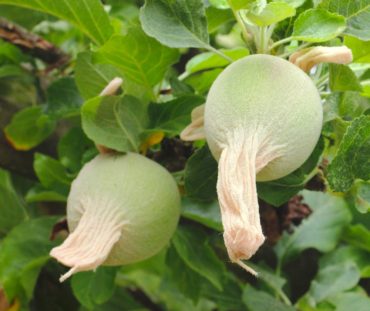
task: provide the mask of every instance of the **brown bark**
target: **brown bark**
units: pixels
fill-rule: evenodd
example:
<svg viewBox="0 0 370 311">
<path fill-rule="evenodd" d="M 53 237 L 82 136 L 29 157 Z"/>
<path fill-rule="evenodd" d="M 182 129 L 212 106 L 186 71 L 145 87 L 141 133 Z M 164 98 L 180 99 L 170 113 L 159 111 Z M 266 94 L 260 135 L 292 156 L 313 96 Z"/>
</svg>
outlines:
<svg viewBox="0 0 370 311">
<path fill-rule="evenodd" d="M 5 296 L 4 290 L 2 289 L 0 289 L 0 311 L 4 311 L 8 310 L 8 309 L 10 306 Z"/>
<path fill-rule="evenodd" d="M 53 67 L 65 64 L 69 60 L 69 56 L 62 51 L 57 47 L 51 43 L 19 26 L 3 18 L 0 18 L 0 38 L 20 48 L 24 52 L 42 60 L 47 63 L 53 65 Z"/>
</svg>

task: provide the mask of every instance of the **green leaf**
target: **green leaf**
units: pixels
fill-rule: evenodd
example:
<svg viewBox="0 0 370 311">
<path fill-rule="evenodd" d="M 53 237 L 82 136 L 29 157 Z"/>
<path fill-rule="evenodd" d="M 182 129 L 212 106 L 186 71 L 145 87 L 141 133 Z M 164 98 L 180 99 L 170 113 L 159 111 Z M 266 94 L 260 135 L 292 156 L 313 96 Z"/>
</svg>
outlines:
<svg viewBox="0 0 370 311">
<path fill-rule="evenodd" d="M 328 41 L 334 38 L 343 32 L 346 26 L 345 18 L 339 15 L 332 13 L 330 13 L 325 10 L 319 9 L 312 9 L 302 12 L 294 23 L 294 27 L 292 37 L 293 39 L 298 40 L 312 42 L 323 42 Z"/>
<path fill-rule="evenodd" d="M 29 61 L 28 57 L 24 54 L 22 52 L 19 48 L 12 44 L 8 42 L 6 42 L 2 40 L 1 42 L 0 40 L 0 60 L 5 63 L 13 63 L 17 65 L 22 62 Z M 1 6 L 2 14 L 4 11 L 4 6 Z"/>
<path fill-rule="evenodd" d="M 347 21 L 347 28 L 344 32 L 359 39 L 367 41 L 370 40 L 370 35 L 369 31 L 370 27 L 370 1 L 368 0 L 359 1 L 347 0 L 335 1 L 327 0 L 323 0 L 320 6 L 331 11 L 342 15 L 346 17 Z"/>
<path fill-rule="evenodd" d="M 16 113 L 13 117 L 10 123 L 6 127 L 4 131 L 7 139 L 12 145 L 15 149 L 25 151 L 33 148 L 38 145 L 48 137 L 54 130 L 55 126 L 55 122 L 47 115 L 43 113 L 42 107 L 38 106 L 36 107 L 32 107 L 26 108 Z"/>
<path fill-rule="evenodd" d="M 369 252 L 370 252 L 370 231 L 361 224 L 357 224 L 349 227 L 344 231 L 343 235 L 343 239 L 350 244 L 358 247 Z"/>
<path fill-rule="evenodd" d="M 0 67 L 0 80 L 1 78 L 12 77 L 21 76 L 25 73 L 19 66 L 13 65 L 3 65 L 1 66 Z"/>
<path fill-rule="evenodd" d="M 297 193 L 304 188 L 305 184 L 302 180 L 298 181 L 295 185 L 287 183 L 285 179 L 282 179 L 280 183 L 279 180 L 270 182 L 258 183 L 257 186 L 258 188 L 257 192 L 259 197 L 266 202 L 276 207 L 280 206 L 286 202 Z"/>
<path fill-rule="evenodd" d="M 80 1 L 68 0 L 60 0 L 56 1 L 52 0 L 45 0 L 41 1 L 37 0 L 0 0 L 0 4 L 7 4 L 19 6 L 44 12 L 55 16 L 61 19 L 64 19 L 70 22 L 77 27 L 97 43 L 102 44 L 109 38 L 113 31 L 108 16 L 104 10 L 103 6 L 99 0 L 84 0 Z"/>
<path fill-rule="evenodd" d="M 370 100 L 362 96 L 357 92 L 346 91 L 348 92 L 336 92 L 332 93 L 327 97 L 323 107 L 324 109 L 324 123 L 333 120 L 337 118 L 341 118 L 344 120 L 349 121 L 361 116 L 366 110 L 370 108 Z"/>
<path fill-rule="evenodd" d="M 349 36 L 345 36 L 344 39 L 344 45 L 345 45 L 352 50 L 353 58 L 353 62 L 358 63 L 370 63 L 370 42 L 368 41 L 362 41 L 354 37 Z"/>
<path fill-rule="evenodd" d="M 46 113 L 54 117 L 61 117 L 63 118 L 76 115 L 79 115 L 80 110 L 83 100 L 80 95 L 76 85 L 74 79 L 70 77 L 64 77 L 54 82 L 48 87 L 47 92 L 47 102 Z"/>
<path fill-rule="evenodd" d="M 331 91 L 357 91 L 361 93 L 362 89 L 361 85 L 353 71 L 349 67 L 345 65 L 335 64 L 329 64 L 329 73 L 330 77 L 329 84 Z"/>
<path fill-rule="evenodd" d="M 191 75 L 191 76 L 185 79 L 185 82 L 191 86 L 200 94 L 204 94 L 208 92 L 211 86 L 214 81 L 223 70 L 224 69 L 217 68 L 215 69 L 209 70 L 195 75 Z"/>
<path fill-rule="evenodd" d="M 320 267 L 324 267 L 335 266 L 346 263 L 355 264 L 360 272 L 362 278 L 370 278 L 370 265 L 369 254 L 365 251 L 355 246 L 350 245 L 346 245 L 338 248 L 334 250 L 334 251 L 324 255 L 320 260 Z"/>
<path fill-rule="evenodd" d="M 370 212 L 370 182 L 366 182 L 359 180 L 357 180 L 354 184 L 353 189 L 352 187 L 351 192 L 354 202 L 354 204 L 357 209 L 360 213 L 365 213 Z"/>
<path fill-rule="evenodd" d="M 111 299 L 102 305 L 97 306 L 92 310 L 95 311 L 120 311 L 124 310 L 131 311 L 150 311 L 149 309 L 145 308 L 142 304 L 129 294 L 129 293 L 126 289 L 122 288 L 117 288 L 114 294 Z"/>
<path fill-rule="evenodd" d="M 324 140 L 320 139 L 312 153 L 302 166 L 290 174 L 282 178 L 273 181 L 267 182 L 257 182 L 257 190 L 258 196 L 266 202 L 276 207 L 280 206 L 289 200 L 293 196 L 303 189 L 311 177 L 311 173 L 316 167 L 322 153 L 324 149 Z"/>
<path fill-rule="evenodd" d="M 355 263 L 351 262 L 345 262 L 334 265 L 320 266 L 319 272 L 311 283 L 310 289 L 307 294 L 317 303 L 337 294 L 350 289 L 357 285 L 360 279 L 360 272 Z"/>
<path fill-rule="evenodd" d="M 218 231 L 222 231 L 222 226 L 220 210 L 219 204 L 216 200 L 211 203 L 204 203 L 193 201 L 185 197 L 182 200 L 182 216 L 200 223 L 210 228 Z"/>
<path fill-rule="evenodd" d="M 166 262 L 168 267 L 167 271 L 167 275 L 165 275 L 166 281 L 170 283 L 170 286 L 174 286 L 178 288 L 179 291 L 189 298 L 195 303 L 198 303 L 201 293 L 202 277 L 196 272 L 187 266 L 183 259 L 178 255 L 174 247 L 170 247 L 167 253 Z"/>
<path fill-rule="evenodd" d="M 217 310 L 223 311 L 236 310 L 245 310 L 245 307 L 243 303 L 241 298 L 242 294 L 242 287 L 238 279 L 231 273 L 226 273 L 223 279 L 224 289 L 220 291 L 216 289 L 212 286 L 204 286 L 202 289 L 205 296 L 212 301 L 216 302 L 217 306 Z"/>
<path fill-rule="evenodd" d="M 37 84 L 37 79 L 36 79 L 30 75 L 24 75 L 21 77 L 16 77 L 12 78 L 0 79 L 1 95 L 2 100 L 14 105 L 13 106 L 14 108 L 18 108 L 22 109 L 28 106 L 29 109 L 34 108 L 38 105 L 39 98 L 36 86 Z M 2 107 L 6 104 L 1 104 Z M 18 111 L 20 114 L 23 111 Z M 8 116 L 5 120 L 8 121 Z M 12 111 L 14 114 L 15 110 Z M 3 123 L 2 127 L 5 125 Z M 7 115 L 9 116 L 9 112 Z"/>
<path fill-rule="evenodd" d="M 206 235 L 204 231 L 197 228 L 198 227 L 187 225 L 189 226 L 180 226 L 172 239 L 172 241 L 178 254 L 186 264 L 189 267 L 212 283 L 217 289 L 222 290 L 222 275 L 225 271 L 225 268 L 222 262 L 218 258 L 208 243 Z"/>
<path fill-rule="evenodd" d="M 95 271 L 80 272 L 72 277 L 71 284 L 73 292 L 75 296 L 81 304 L 90 310 L 94 308 L 96 305 L 100 305 L 106 302 L 113 296 L 115 289 L 115 279 L 117 271 L 117 267 L 106 267 L 102 266 Z"/>
<path fill-rule="evenodd" d="M 37 186 L 32 187 L 27 193 L 25 198 L 28 203 L 41 202 L 67 202 L 67 193 L 63 194 L 60 193 L 46 188 L 40 185 L 35 185 Z"/>
<path fill-rule="evenodd" d="M 32 29 L 40 23 L 51 18 L 45 13 L 37 11 L 31 11 L 28 9 L 17 6 L 5 5 L 0 5 L 1 16 L 7 19 L 24 27 L 27 29 Z"/>
<path fill-rule="evenodd" d="M 176 48 L 186 47 L 205 48 L 209 46 L 209 38 L 207 30 L 207 22 L 205 14 L 205 9 L 202 0 L 146 0 L 145 5 L 141 8 L 140 17 L 141 23 L 144 30 L 148 35 L 155 38 L 160 42 L 165 45 Z"/>
<path fill-rule="evenodd" d="M 281 276 L 277 275 L 271 270 L 261 266 L 262 265 L 254 265 L 250 263 L 248 263 L 252 265 L 251 266 L 255 267 L 258 272 L 259 281 L 260 280 L 268 285 L 268 286 L 277 291 L 281 291 L 283 287 L 286 283 L 286 279 L 282 278 Z"/>
<path fill-rule="evenodd" d="M 225 10 L 217 9 L 213 7 L 209 7 L 206 9 L 206 13 L 208 24 L 208 30 L 209 34 L 215 33 L 221 27 L 227 23 L 233 20 L 234 20 L 234 16 L 231 10 Z"/>
<path fill-rule="evenodd" d="M 71 172 L 76 173 L 82 168 L 84 155 L 87 150 L 94 147 L 91 141 L 87 137 L 80 127 L 74 127 L 69 130 L 59 141 L 57 146 L 60 163 L 70 170 Z"/>
<path fill-rule="evenodd" d="M 333 118 L 335 119 L 331 121 L 326 123 L 323 128 L 323 134 L 333 140 L 334 145 L 333 152 L 337 152 L 339 145 L 351 122 L 347 121 L 345 121 L 341 118 Z M 327 170 L 325 170 L 325 173 L 327 173 Z"/>
<path fill-rule="evenodd" d="M 248 265 L 256 271 L 258 272 L 258 281 L 265 284 L 269 287 L 282 298 L 285 299 L 286 296 L 283 290 L 283 288 L 287 281 L 283 278 L 275 273 L 272 269 L 266 266 L 262 266 L 261 264 L 256 265 L 252 263 L 249 262 Z"/>
<path fill-rule="evenodd" d="M 83 52 L 78 54 L 76 62 L 75 71 L 75 80 L 78 88 L 80 92 L 84 99 L 89 99 L 98 96 L 101 92 L 113 78 L 121 76 L 121 72 L 113 66 L 109 64 L 94 64 L 92 60 L 92 56 L 91 52 Z"/>
<path fill-rule="evenodd" d="M 216 161 L 213 157 L 207 145 L 206 145 L 193 154 L 187 162 L 185 168 L 184 180 L 185 190 L 188 197 L 194 199 L 201 201 L 210 201 L 216 199 L 217 197 L 216 187 L 218 171 L 218 165 Z"/>
<path fill-rule="evenodd" d="M 319 6 L 320 7 L 325 9 L 331 12 L 333 12 L 337 13 L 346 17 L 356 14 L 359 11 L 367 6 L 369 2 L 369 0 L 356 1 L 346 0 L 335 1 L 331 0 L 321 0 Z"/>
<path fill-rule="evenodd" d="M 363 91 L 362 96 L 369 98 L 370 98 L 370 85 L 369 81 L 366 81 L 363 86 Z"/>
<path fill-rule="evenodd" d="M 307 298 L 307 296 L 303 296 L 295 305 L 296 309 L 300 311 L 335 311 L 335 307 L 327 301 L 322 302 L 314 306 L 312 306 L 310 301 Z"/>
<path fill-rule="evenodd" d="M 82 165 L 84 165 L 89 162 L 96 157 L 99 153 L 99 152 L 94 144 L 94 147 L 89 149 L 86 151 L 84 153 L 82 157 Z"/>
<path fill-rule="evenodd" d="M 314 248 L 322 252 L 328 252 L 334 249 L 341 235 L 343 228 L 348 225 L 351 219 L 351 215 L 344 200 L 338 197 L 323 193 L 306 191 L 303 191 L 304 203 L 305 201 L 314 212 L 296 228 L 292 234 L 284 234 L 283 237 L 276 246 L 276 252 L 280 262 L 285 262 L 291 259 L 302 251 L 308 248 Z"/>
<path fill-rule="evenodd" d="M 323 104 L 323 122 L 324 124 L 333 120 L 340 118 L 339 106 L 341 101 L 342 93 L 338 92 L 336 92 L 329 94 L 329 95 L 325 100 Z"/>
<path fill-rule="evenodd" d="M 128 279 L 131 282 L 136 286 L 141 288 L 147 295 L 149 297 L 154 299 L 159 288 L 161 282 L 160 277 L 165 273 L 166 267 L 166 259 L 167 249 L 164 249 L 158 253 L 158 254 L 143 261 L 132 264 L 122 266 L 117 276 L 116 280 L 116 284 L 120 286 L 125 286 Z"/>
<path fill-rule="evenodd" d="M 218 9 L 221 9 L 222 10 L 230 8 L 229 3 L 228 5 L 228 0 L 209 0 L 210 5 Z"/>
<path fill-rule="evenodd" d="M 272 0 L 278 2 L 282 1 L 286 3 L 295 8 L 297 8 L 303 5 L 307 0 Z"/>
<path fill-rule="evenodd" d="M 166 252 L 162 251 L 161 253 L 142 262 L 130 265 L 126 265 L 121 268 L 122 273 L 117 276 L 117 285 L 127 286 L 127 285 L 140 288 L 152 301 L 158 301 L 164 304 L 166 310 L 181 311 L 189 310 L 210 311 L 212 309 L 196 309 L 192 301 L 180 292 L 176 284 L 178 280 L 172 280 L 167 277 L 169 272 L 167 267 L 172 264 L 165 262 L 170 259 L 166 258 Z M 175 256 L 180 260 L 182 259 L 177 255 Z M 181 278 L 186 276 L 182 274 L 181 270 Z M 188 266 L 185 271 L 189 271 Z M 187 287 L 185 283 L 183 287 Z M 178 271 L 172 271 L 175 273 Z"/>
<path fill-rule="evenodd" d="M 368 155 L 370 151 L 370 116 L 363 116 L 354 120 L 348 128 L 339 147 L 338 151 L 335 157 L 328 167 L 328 173 L 327 177 L 331 188 L 335 191 L 339 191 L 343 192 L 348 190 L 352 185 L 355 179 L 358 178 L 365 180 L 370 180 L 370 162 Z"/>
<path fill-rule="evenodd" d="M 257 191 L 260 198 L 266 202 L 276 207 L 280 206 L 286 202 L 301 190 L 303 189 L 305 185 L 304 181 L 300 180 L 295 184 L 289 184 L 290 180 L 287 184 L 285 179 L 280 181 L 279 180 L 270 182 L 258 183 L 257 185 L 258 189 Z"/>
<path fill-rule="evenodd" d="M 295 8 L 284 2 L 269 2 L 266 6 L 261 12 L 257 13 L 252 10 L 247 12 L 246 17 L 255 24 L 259 26 L 268 26 L 274 24 L 283 20 L 296 14 Z"/>
<path fill-rule="evenodd" d="M 336 298 L 331 300 L 335 305 L 336 307 L 335 311 L 346 311 L 350 310 L 363 311 L 368 311 L 370 303 L 370 299 L 366 293 L 354 292 L 348 292 L 337 296 Z"/>
<path fill-rule="evenodd" d="M 172 136 L 177 135 L 191 122 L 191 111 L 196 107 L 204 103 L 204 98 L 200 96 L 191 95 L 187 95 L 164 103 L 159 104 L 155 104 L 151 103 L 148 108 L 149 115 L 150 119 L 150 124 L 149 128 L 152 130 L 159 130 L 164 132 Z"/>
<path fill-rule="evenodd" d="M 115 35 L 100 48 L 95 56 L 97 61 L 107 63 L 117 67 L 123 72 L 125 78 L 145 87 L 150 92 L 152 92 L 152 87 L 159 83 L 163 78 L 170 65 L 174 64 L 178 59 L 179 54 L 177 50 L 166 47 L 162 45 L 157 41 L 149 37 L 138 27 L 134 27 L 129 29 L 128 33 L 124 36 L 119 35 Z"/>
<path fill-rule="evenodd" d="M 25 220 L 27 216 L 24 206 L 13 186 L 10 175 L 7 171 L 0 169 L 0 226 L 0 234 L 4 234 L 11 230 L 12 228 Z"/>
<path fill-rule="evenodd" d="M 9 301 L 16 297 L 23 297 L 29 300 L 32 298 L 33 290 L 41 267 L 48 261 L 51 248 L 56 245 L 56 241 L 53 242 L 48 240 L 53 226 L 57 220 L 55 217 L 42 217 L 44 218 L 33 219 L 16 226 L 6 237 L 2 242 L 0 256 L 0 280 Z"/>
<path fill-rule="evenodd" d="M 173 96 L 176 98 L 186 95 L 194 95 L 194 89 L 190 86 L 182 81 L 179 80 L 178 77 L 174 76 L 174 77 L 169 78 L 169 82 L 171 86 Z"/>
<path fill-rule="evenodd" d="M 295 311 L 295 309 L 291 306 L 286 305 L 265 292 L 254 289 L 252 286 L 248 285 L 244 289 L 242 298 L 244 303 L 247 307 L 249 311 Z"/>
<path fill-rule="evenodd" d="M 250 7 L 256 0 L 230 0 L 228 1 L 231 7 L 235 10 L 245 9 Z"/>
<path fill-rule="evenodd" d="M 42 185 L 48 189 L 54 190 L 62 194 L 68 194 L 70 185 L 72 180 L 67 175 L 65 169 L 62 164 L 58 161 L 46 155 L 45 155 L 36 152 L 34 162 L 34 170 Z"/>
<path fill-rule="evenodd" d="M 186 72 L 190 73 L 190 74 L 205 70 L 222 67 L 226 67 L 230 63 L 220 56 L 212 52 L 207 52 L 199 54 L 190 59 L 186 65 Z M 249 50 L 241 47 L 242 48 L 237 48 L 229 50 L 221 50 L 224 54 L 228 56 L 235 61 L 241 58 L 249 55 Z"/>
<path fill-rule="evenodd" d="M 146 126 L 147 122 L 147 115 L 146 106 L 140 101 L 134 97 L 127 95 L 123 96 L 114 96 L 98 97 L 91 99 L 84 104 L 82 108 L 82 123 L 83 129 L 87 136 L 96 143 L 115 150 L 124 152 L 129 151 L 138 151 L 141 143 L 140 135 Z"/>
</svg>

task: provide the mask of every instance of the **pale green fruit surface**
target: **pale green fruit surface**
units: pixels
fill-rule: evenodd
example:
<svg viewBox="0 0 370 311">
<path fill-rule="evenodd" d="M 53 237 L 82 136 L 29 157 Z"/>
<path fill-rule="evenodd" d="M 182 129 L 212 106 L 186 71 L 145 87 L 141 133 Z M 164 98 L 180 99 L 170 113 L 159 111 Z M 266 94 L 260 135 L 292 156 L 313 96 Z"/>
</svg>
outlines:
<svg viewBox="0 0 370 311">
<path fill-rule="evenodd" d="M 67 205 L 67 215 L 68 223 L 71 233 L 75 230 L 82 215 L 82 210 L 93 209 L 93 214 L 97 221 L 105 218 L 111 208 L 117 220 L 124 223 L 120 239 L 113 247 L 104 264 L 109 265 L 118 265 L 131 263 L 146 259 L 160 251 L 169 241 L 176 228 L 180 213 L 180 195 L 176 184 L 170 173 L 157 163 L 138 154 L 130 153 L 124 155 L 99 155 L 83 167 L 78 176 L 73 182 Z M 106 230 L 98 225 L 96 230 Z"/>
<path fill-rule="evenodd" d="M 257 180 L 264 181 L 280 178 L 290 173 L 302 165 L 312 152 L 317 142 L 321 132 L 323 115 L 319 93 L 309 76 L 297 67 L 287 61 L 275 56 L 259 54 L 246 57 L 231 64 L 217 78 L 210 89 L 205 106 L 205 132 L 207 141 L 214 156 L 217 160 L 222 150 L 227 144 L 227 137 L 230 132 L 242 130 L 246 136 L 262 133 L 268 138 L 269 146 L 283 146 L 283 154 L 276 159 L 272 161 L 257 174 Z"/>
</svg>

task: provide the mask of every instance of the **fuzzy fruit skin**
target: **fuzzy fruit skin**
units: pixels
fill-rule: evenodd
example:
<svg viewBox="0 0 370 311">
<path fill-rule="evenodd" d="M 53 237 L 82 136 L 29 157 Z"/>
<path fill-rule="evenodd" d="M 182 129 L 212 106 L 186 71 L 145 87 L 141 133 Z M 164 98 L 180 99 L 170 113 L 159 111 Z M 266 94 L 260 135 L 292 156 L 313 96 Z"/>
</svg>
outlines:
<svg viewBox="0 0 370 311">
<path fill-rule="evenodd" d="M 227 137 L 230 132 L 241 130 L 247 135 L 262 132 L 270 146 L 283 146 L 282 155 L 269 163 L 257 175 L 257 181 L 265 181 L 277 179 L 290 173 L 302 165 L 312 152 L 317 142 L 321 132 L 323 115 L 319 93 L 311 79 L 301 70 L 287 61 L 275 56 L 258 54 L 240 59 L 229 66 L 220 74 L 213 84 L 209 92 L 205 107 L 205 135 L 214 158 L 219 159 L 222 150 L 227 144 Z"/>
<path fill-rule="evenodd" d="M 117 217 L 121 217 L 124 224 L 121 230 L 122 234 L 119 240 L 113 247 L 103 265 L 118 265 L 127 264 L 143 260 L 156 254 L 168 243 L 176 228 L 180 214 L 180 196 L 176 183 L 170 173 L 164 168 L 155 162 L 143 156 L 133 153 L 122 155 L 115 155 L 107 154 L 99 155 L 83 167 L 78 176 L 73 182 L 67 205 L 67 213 L 68 225 L 71 232 L 75 230 L 81 217 L 81 203 L 87 209 L 93 209 L 98 218 L 103 218 L 107 208 L 114 207 L 117 211 Z"/>
</svg>

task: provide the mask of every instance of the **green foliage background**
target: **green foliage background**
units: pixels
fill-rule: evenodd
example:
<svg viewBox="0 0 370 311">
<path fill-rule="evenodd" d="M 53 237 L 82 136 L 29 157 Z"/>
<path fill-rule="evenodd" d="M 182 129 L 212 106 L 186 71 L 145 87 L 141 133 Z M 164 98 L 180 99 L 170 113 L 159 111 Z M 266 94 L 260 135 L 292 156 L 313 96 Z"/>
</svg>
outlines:
<svg viewBox="0 0 370 311">
<path fill-rule="evenodd" d="M 69 59 L 61 64 L 48 64 L 9 41 L 0 40 L 0 124 L 3 132 L 0 147 L 0 233 L 0 285 L 11 310 L 91 310 L 98 311 L 135 310 L 240 310 L 257 311 L 276 310 L 369 311 L 370 301 L 370 94 L 370 1 L 330 0 L 284 0 L 274 1 L 252 0 L 148 0 L 144 1 L 94 0 L 0 0 L 0 16 L 19 25 L 59 47 Z M 310 74 L 321 93 L 324 110 L 324 125 L 321 139 L 309 159 L 296 171 L 281 179 L 258 184 L 263 226 L 269 240 L 252 259 L 250 264 L 260 273 L 257 279 L 229 263 L 222 239 L 222 227 L 216 193 L 217 165 L 204 141 L 186 145 L 176 137 L 189 122 L 192 109 L 204 103 L 209 88 L 216 77 L 230 62 L 254 53 L 269 53 L 286 58 L 297 50 L 316 45 L 339 46 L 344 44 L 353 50 L 354 60 L 350 65 L 321 64 Z M 83 165 L 97 154 L 94 142 L 121 152 L 144 152 L 168 168 L 173 174 L 183 192 L 181 222 L 171 242 L 162 252 L 146 261 L 122 267 L 101 267 L 95 272 L 80 273 L 60 285 L 57 278 L 67 269 L 49 258 L 49 250 L 63 241 L 63 232 L 50 239 L 53 228 L 65 216 L 65 205 L 71 183 Z M 124 78 L 122 94 L 104 98 L 97 96 L 110 80 L 116 76 Z M 311 214 L 291 219 L 283 226 L 289 215 L 283 213 L 298 203 L 299 208 L 309 208 Z M 18 156 L 33 162 L 33 171 L 27 168 L 27 161 L 17 161 Z M 263 211 L 269 211 L 273 221 L 267 222 Z M 162 143 L 151 144 L 154 138 L 164 136 Z"/>
</svg>

